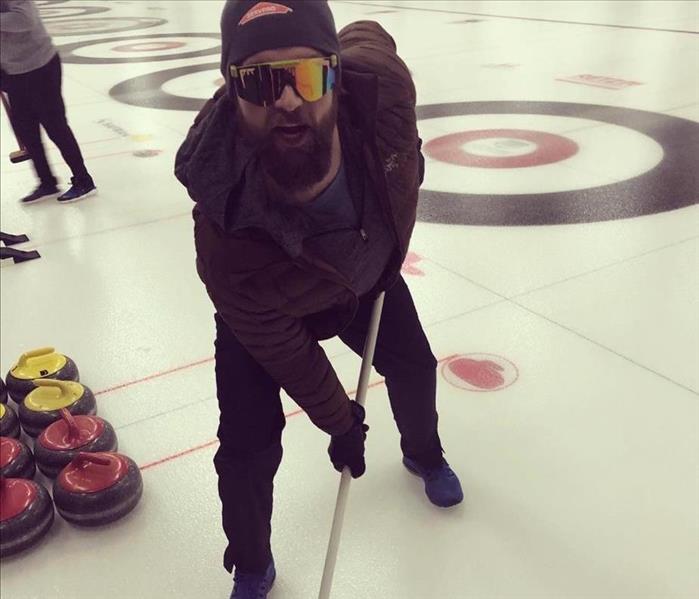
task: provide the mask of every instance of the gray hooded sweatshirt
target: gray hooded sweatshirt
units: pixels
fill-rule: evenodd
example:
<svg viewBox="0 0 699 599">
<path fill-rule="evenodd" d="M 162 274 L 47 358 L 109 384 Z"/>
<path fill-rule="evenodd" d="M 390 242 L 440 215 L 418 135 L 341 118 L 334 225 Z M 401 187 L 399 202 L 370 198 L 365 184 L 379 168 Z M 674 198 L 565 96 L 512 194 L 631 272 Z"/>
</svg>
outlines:
<svg viewBox="0 0 699 599">
<path fill-rule="evenodd" d="M 57 52 L 47 31 L 40 18 L 38 10 L 34 0 L 0 0 L 0 68 L 9 75 L 18 75 L 27 73 L 45 66 L 54 56 Z"/>
</svg>

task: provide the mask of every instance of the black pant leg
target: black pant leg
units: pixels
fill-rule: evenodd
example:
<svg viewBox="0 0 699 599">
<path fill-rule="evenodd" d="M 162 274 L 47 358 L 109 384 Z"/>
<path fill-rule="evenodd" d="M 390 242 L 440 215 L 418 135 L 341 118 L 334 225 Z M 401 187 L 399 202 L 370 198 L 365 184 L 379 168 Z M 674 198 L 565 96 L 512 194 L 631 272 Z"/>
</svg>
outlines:
<svg viewBox="0 0 699 599">
<path fill-rule="evenodd" d="M 40 117 L 36 109 L 37 102 L 35 96 L 38 92 L 31 83 L 27 75 L 13 75 L 3 74 L 3 85 L 8 95 L 13 128 L 31 157 L 35 171 L 41 183 L 48 186 L 55 185 L 57 181 L 50 168 L 42 141 L 40 130 Z"/>
<path fill-rule="evenodd" d="M 386 293 L 373 364 L 377 371 L 385 378 L 392 409 L 401 437 L 401 447 L 404 455 L 426 465 L 436 465 L 442 460 L 442 448 L 438 433 L 438 416 L 436 408 L 436 375 L 437 363 L 421 325 L 409 289 L 401 276 L 397 283 Z M 363 297 L 355 320 L 339 336 L 356 354 L 362 355 L 371 317 L 373 301 Z"/>
<path fill-rule="evenodd" d="M 224 555 L 224 567 L 230 572 L 235 567 L 244 572 L 264 572 L 272 556 L 270 543 L 273 502 L 273 481 L 282 458 L 281 436 L 286 422 L 280 398 L 280 387 L 240 344 L 224 321 L 216 314 L 217 331 L 215 359 L 220 418 L 218 433 L 220 446 L 214 458 L 222 507 L 223 527 L 229 542 Z"/>
<path fill-rule="evenodd" d="M 91 181 L 76 139 L 67 121 L 65 107 L 61 92 L 62 82 L 62 71 L 60 58 L 57 53 L 48 64 L 31 73 L 32 86 L 36 88 L 38 102 L 35 102 L 35 108 L 41 123 L 49 137 L 58 148 L 75 178 L 82 183 Z"/>
</svg>

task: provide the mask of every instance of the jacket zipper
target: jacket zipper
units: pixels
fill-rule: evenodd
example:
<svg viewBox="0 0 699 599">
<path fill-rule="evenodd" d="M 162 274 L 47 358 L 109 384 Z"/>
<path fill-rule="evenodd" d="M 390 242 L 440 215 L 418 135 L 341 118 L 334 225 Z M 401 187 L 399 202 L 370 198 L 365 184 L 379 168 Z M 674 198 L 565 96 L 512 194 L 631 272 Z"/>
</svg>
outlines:
<svg viewBox="0 0 699 599">
<path fill-rule="evenodd" d="M 364 242 L 369 242 L 369 235 L 361 225 L 359 229 L 352 227 L 343 227 L 320 232 L 305 237 L 304 239 L 312 239 L 324 235 L 345 231 L 353 231 L 358 232 L 360 236 Z"/>
</svg>

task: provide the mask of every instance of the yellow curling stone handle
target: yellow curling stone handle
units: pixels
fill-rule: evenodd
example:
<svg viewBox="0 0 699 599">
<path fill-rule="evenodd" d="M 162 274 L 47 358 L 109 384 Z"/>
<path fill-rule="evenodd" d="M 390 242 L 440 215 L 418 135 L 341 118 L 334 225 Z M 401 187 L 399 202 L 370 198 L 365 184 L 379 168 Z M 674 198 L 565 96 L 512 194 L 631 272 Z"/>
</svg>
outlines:
<svg viewBox="0 0 699 599">
<path fill-rule="evenodd" d="M 57 372 L 65 366 L 67 362 L 67 358 L 63 355 L 56 353 L 54 347 L 45 347 L 25 352 L 20 358 L 18 362 L 12 370 L 12 375 L 21 379 L 31 380 Z"/>
<path fill-rule="evenodd" d="M 84 388 L 80 383 L 51 379 L 38 379 L 33 382 L 38 388 L 29 393 L 24 400 L 25 407 L 30 410 L 43 412 L 59 410 L 62 408 L 67 408 L 78 401 L 84 393 Z"/>
</svg>

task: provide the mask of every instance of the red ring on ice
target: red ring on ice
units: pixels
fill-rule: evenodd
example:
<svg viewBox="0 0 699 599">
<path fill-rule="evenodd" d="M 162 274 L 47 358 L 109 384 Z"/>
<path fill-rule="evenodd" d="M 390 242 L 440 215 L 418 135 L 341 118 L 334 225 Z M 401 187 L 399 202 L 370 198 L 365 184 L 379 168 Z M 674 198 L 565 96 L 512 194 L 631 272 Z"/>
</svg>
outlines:
<svg viewBox="0 0 699 599">
<path fill-rule="evenodd" d="M 433 159 L 460 166 L 487 168 L 519 168 L 543 165 L 562 161 L 569 158 L 577 153 L 579 148 L 575 142 L 568 138 L 553 134 L 539 131 L 516 129 L 487 129 L 481 130 L 467 131 L 445 135 L 431 140 L 423 146 L 424 152 Z M 487 156 L 474 154 L 464 150 L 463 145 L 469 142 L 488 138 L 506 138 L 523 140 L 536 144 L 537 148 L 526 154 L 514 156 Z"/>
<path fill-rule="evenodd" d="M 182 47 L 186 45 L 186 42 L 175 41 L 165 42 L 167 41 L 157 42 L 142 42 L 122 45 L 111 48 L 111 50 L 119 52 L 145 52 L 152 51 L 152 52 L 168 50 Z"/>
</svg>

